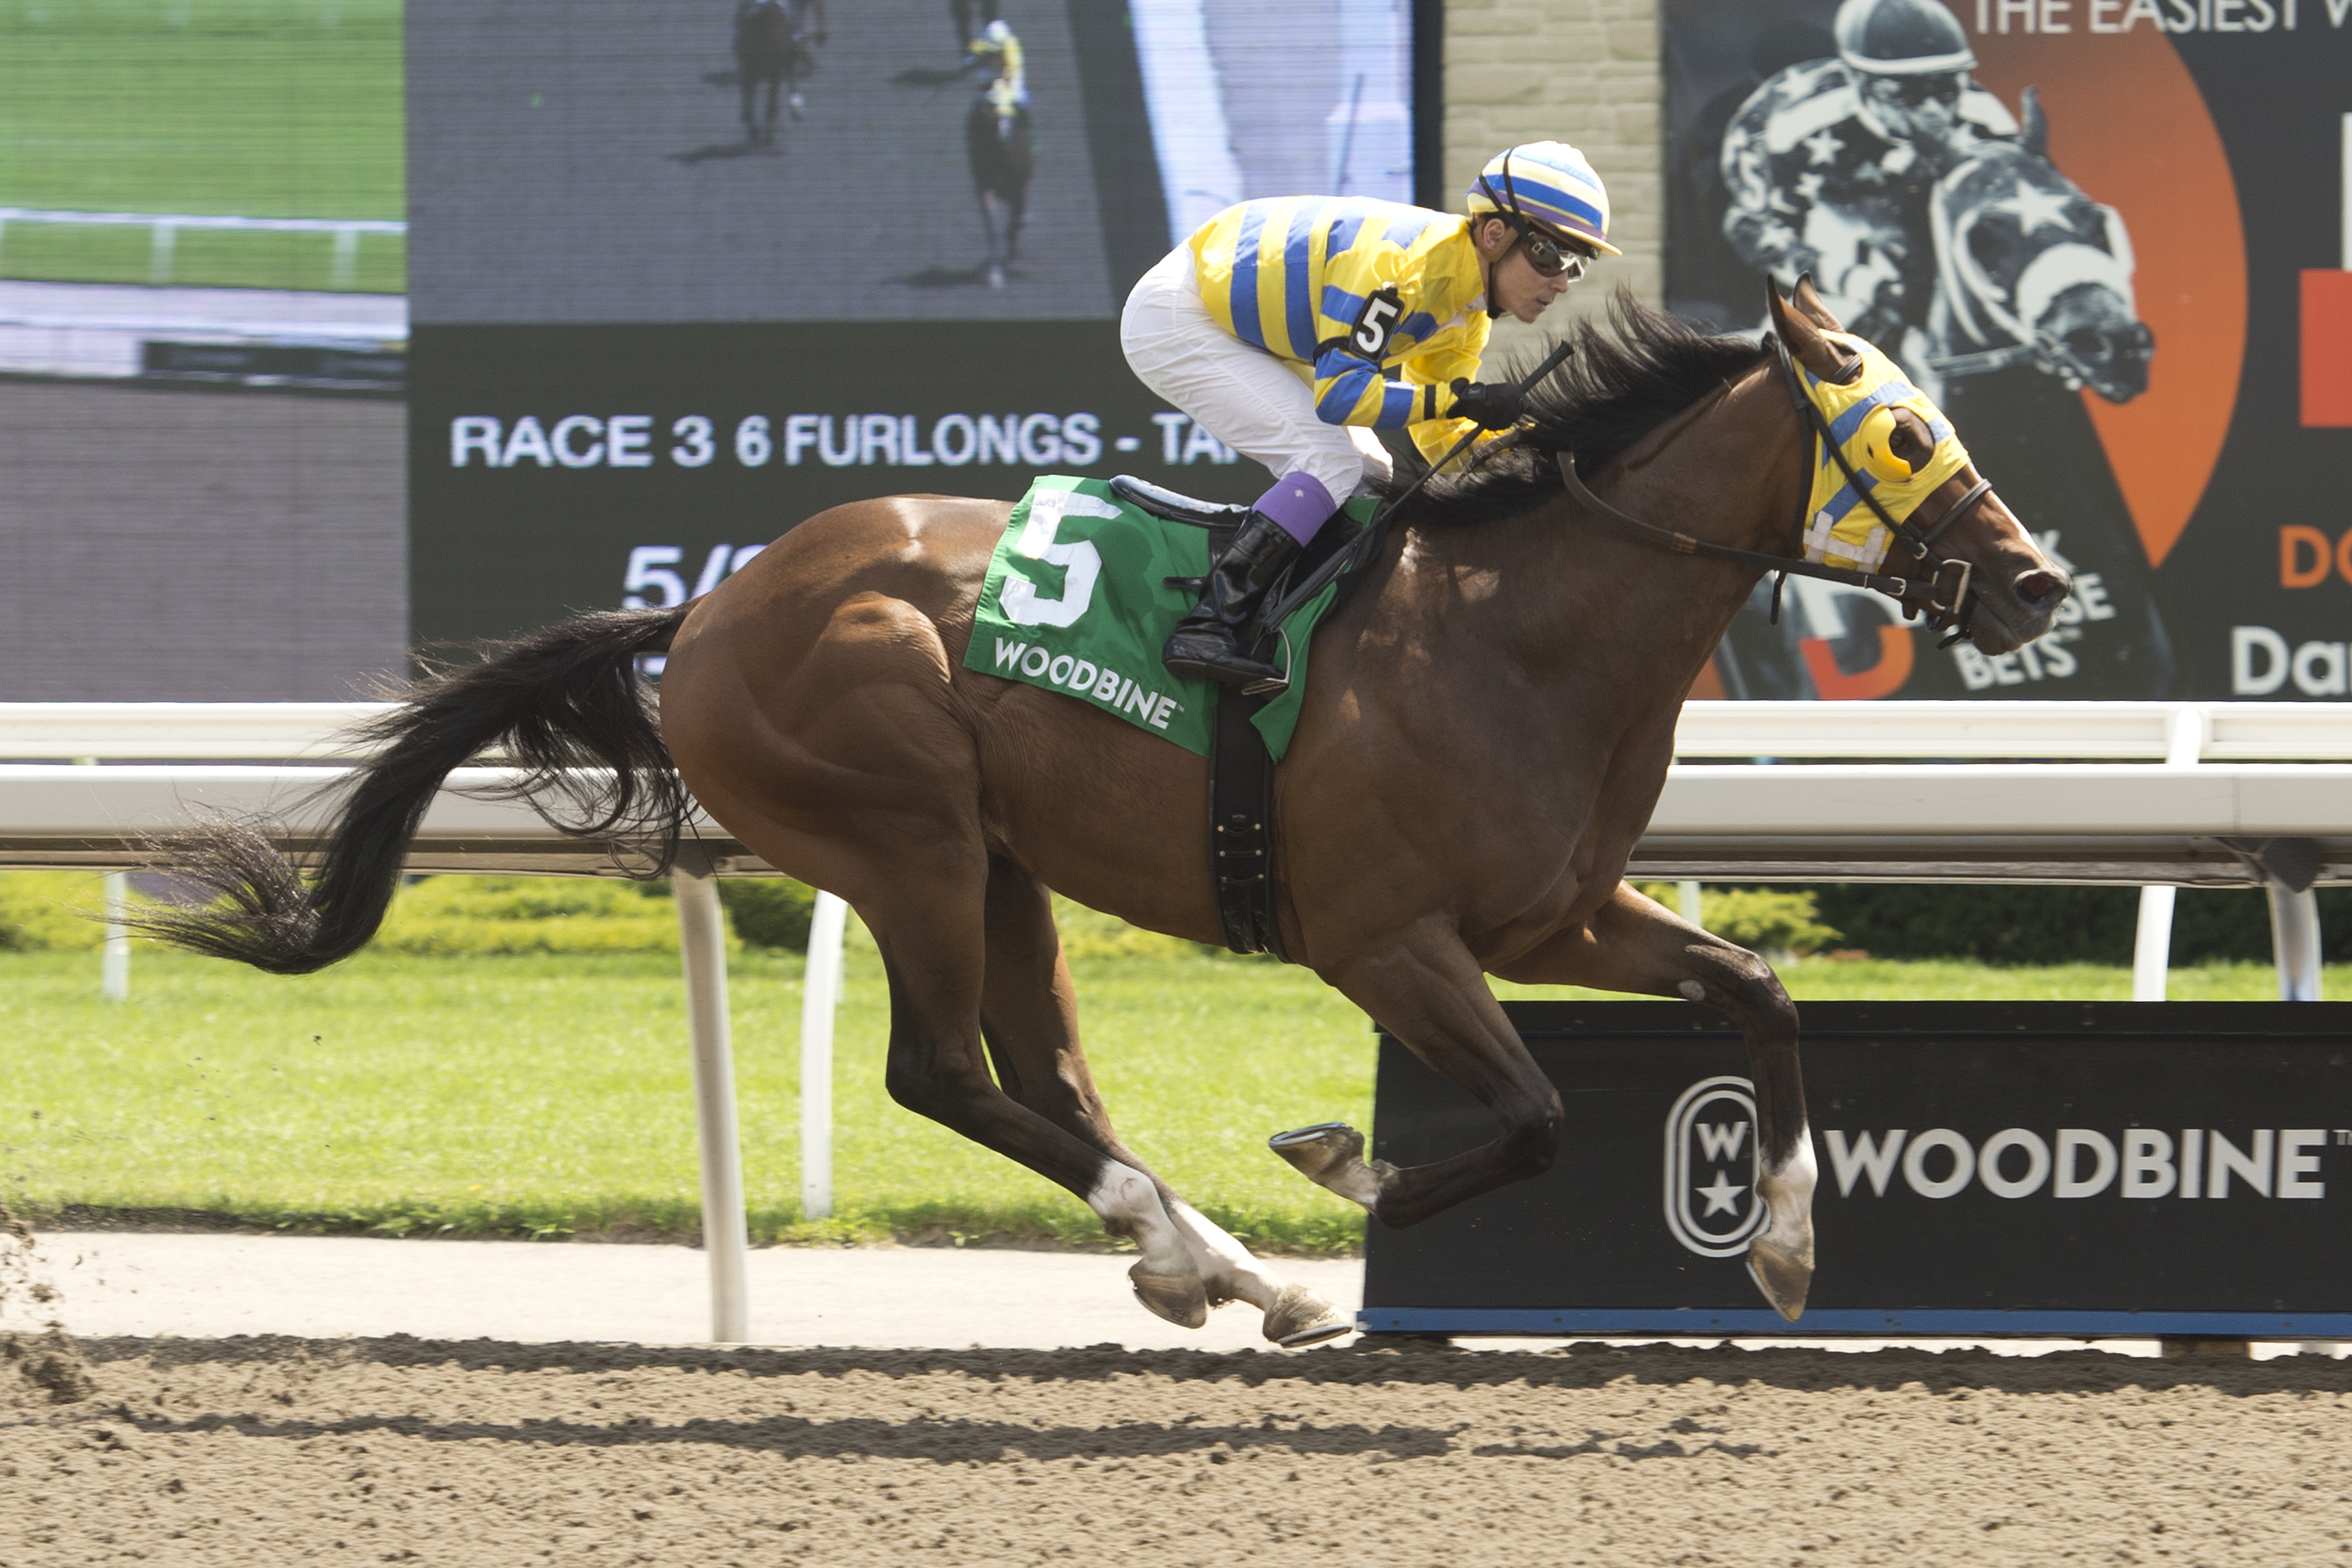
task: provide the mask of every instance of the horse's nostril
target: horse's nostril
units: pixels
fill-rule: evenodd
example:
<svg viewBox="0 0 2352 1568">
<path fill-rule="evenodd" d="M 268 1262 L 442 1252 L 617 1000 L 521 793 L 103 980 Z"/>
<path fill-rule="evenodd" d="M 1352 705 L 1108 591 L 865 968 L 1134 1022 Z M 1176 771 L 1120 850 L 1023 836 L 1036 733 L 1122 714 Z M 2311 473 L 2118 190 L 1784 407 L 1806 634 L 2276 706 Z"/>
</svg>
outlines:
<svg viewBox="0 0 2352 1568">
<path fill-rule="evenodd" d="M 2021 574 L 2014 585 L 2019 601 L 2029 608 L 2037 611 L 2054 604 L 2063 597 L 2071 584 L 2062 574 L 2038 570 Z"/>
</svg>

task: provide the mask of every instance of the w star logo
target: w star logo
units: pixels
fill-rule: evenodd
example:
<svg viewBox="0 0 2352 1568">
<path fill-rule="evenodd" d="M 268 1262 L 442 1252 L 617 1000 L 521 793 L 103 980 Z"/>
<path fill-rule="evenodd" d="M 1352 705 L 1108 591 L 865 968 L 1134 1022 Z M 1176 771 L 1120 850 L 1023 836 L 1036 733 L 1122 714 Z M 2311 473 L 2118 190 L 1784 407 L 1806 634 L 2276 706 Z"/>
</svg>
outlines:
<svg viewBox="0 0 2352 1568">
<path fill-rule="evenodd" d="M 1766 1216 L 1762 1205 L 1754 1201 L 1756 1111 L 1749 1079 L 1726 1075 L 1704 1079 L 1684 1091 L 1670 1111 L 1665 1131 L 1664 1203 L 1668 1227 L 1680 1245 L 1702 1257 L 1719 1258 L 1739 1256 Z"/>
</svg>

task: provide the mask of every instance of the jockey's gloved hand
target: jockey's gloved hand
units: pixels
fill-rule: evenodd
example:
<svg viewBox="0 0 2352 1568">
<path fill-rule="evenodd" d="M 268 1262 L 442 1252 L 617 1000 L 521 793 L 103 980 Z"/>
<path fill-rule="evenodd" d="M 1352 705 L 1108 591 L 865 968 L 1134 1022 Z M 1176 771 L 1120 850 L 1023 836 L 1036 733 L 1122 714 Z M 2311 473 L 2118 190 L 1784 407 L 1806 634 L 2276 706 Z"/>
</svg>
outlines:
<svg viewBox="0 0 2352 1568">
<path fill-rule="evenodd" d="M 1449 384 L 1454 400 L 1449 416 L 1470 421 L 1487 430 L 1503 430 L 1518 423 L 1524 410 L 1524 400 L 1518 386 L 1507 383 L 1475 383 L 1458 377 Z"/>
</svg>

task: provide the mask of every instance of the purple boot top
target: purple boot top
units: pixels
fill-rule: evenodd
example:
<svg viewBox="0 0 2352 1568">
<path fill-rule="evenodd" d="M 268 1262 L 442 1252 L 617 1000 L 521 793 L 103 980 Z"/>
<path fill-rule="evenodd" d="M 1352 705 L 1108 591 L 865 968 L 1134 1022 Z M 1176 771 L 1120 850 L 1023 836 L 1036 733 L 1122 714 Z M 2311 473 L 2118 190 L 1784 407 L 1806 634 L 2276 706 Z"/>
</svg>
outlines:
<svg viewBox="0 0 2352 1568">
<path fill-rule="evenodd" d="M 1281 478 L 1254 503 L 1254 510 L 1276 522 L 1303 546 L 1309 542 L 1326 521 L 1338 510 L 1338 504 L 1322 483 L 1306 472 L 1298 471 Z"/>
</svg>

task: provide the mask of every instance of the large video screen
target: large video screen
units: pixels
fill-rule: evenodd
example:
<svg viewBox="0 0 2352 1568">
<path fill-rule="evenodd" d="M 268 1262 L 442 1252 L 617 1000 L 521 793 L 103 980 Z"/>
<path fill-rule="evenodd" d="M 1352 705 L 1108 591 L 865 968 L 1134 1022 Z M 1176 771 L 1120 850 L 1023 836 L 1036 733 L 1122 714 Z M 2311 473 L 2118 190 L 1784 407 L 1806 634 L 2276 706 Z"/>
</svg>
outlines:
<svg viewBox="0 0 2352 1568">
<path fill-rule="evenodd" d="M 1133 279 L 1217 211 L 1243 198 L 1300 193 L 1415 199 L 1414 12 L 1408 0 L 1320 0 L 1271 8 L 1225 0 L 909 0 L 858 5 L 793 0 L 413 0 L 409 8 L 412 617 L 425 640 L 501 635 L 573 609 L 624 602 L 659 604 L 709 588 L 793 524 L 835 503 L 912 490 L 1015 498 L 1034 472 L 1137 473 L 1218 500 L 1253 495 L 1264 479 L 1133 381 L 1117 347 L 1117 315 Z"/>
<path fill-rule="evenodd" d="M 2352 521 L 2339 477 L 2352 459 L 2352 7 L 2337 0 L 1885 0 L 1856 5 L 1862 58 L 1839 47 L 1837 0 L 1664 0 L 1669 307 L 1733 331 L 1761 326 L 1765 277 L 1785 288 L 1809 273 L 1847 325 L 1890 352 L 1944 409 L 2004 500 L 2075 574 L 2076 592 L 2050 637 L 1997 659 L 1902 623 L 1876 595 L 1795 579 L 1777 626 L 1759 595 L 1726 640 L 1714 678 L 1733 697 L 2345 698 L 2352 626 Z"/>
</svg>

